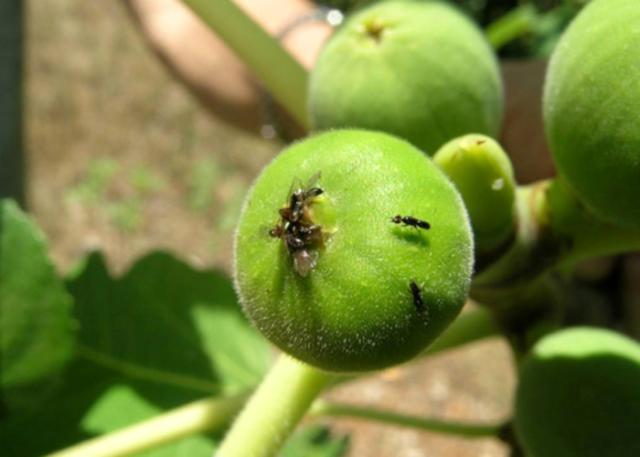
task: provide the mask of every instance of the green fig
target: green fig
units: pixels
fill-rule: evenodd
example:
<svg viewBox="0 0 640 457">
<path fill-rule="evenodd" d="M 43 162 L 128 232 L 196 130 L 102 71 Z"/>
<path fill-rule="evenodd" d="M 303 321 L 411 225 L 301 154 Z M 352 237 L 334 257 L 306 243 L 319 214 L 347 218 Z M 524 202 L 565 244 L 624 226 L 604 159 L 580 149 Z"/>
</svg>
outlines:
<svg viewBox="0 0 640 457">
<path fill-rule="evenodd" d="M 431 155 L 444 143 L 457 136 L 473 132 L 496 136 L 500 127 L 503 100 L 502 85 L 495 57 L 481 31 L 456 8 L 440 1 L 383 1 L 357 12 L 336 32 L 322 51 L 310 78 L 309 103 L 312 127 L 317 130 L 341 127 L 360 127 L 388 132 L 403 138 Z"/>
<path fill-rule="evenodd" d="M 512 167 L 508 156 L 499 144 L 491 138 L 483 135 L 471 134 L 450 141 L 437 151 L 433 161 L 447 174 L 461 194 L 470 217 L 477 252 L 489 252 L 499 247 L 514 235 L 515 227 L 515 195 L 516 185 Z"/>
<path fill-rule="evenodd" d="M 296 143 L 285 150 L 267 166 L 256 180 L 244 204 L 235 237 L 235 283 L 245 312 L 263 334 L 286 353 L 317 367 L 332 371 L 352 372 L 378 369 L 406 361 L 421 351 L 438 336 L 457 315 L 467 296 L 473 260 L 472 236 L 465 209 L 458 193 L 442 172 L 420 151 L 406 142 L 386 134 L 360 130 L 345 130 L 324 133 Z"/>
<path fill-rule="evenodd" d="M 588 209 L 605 221 L 622 226 L 640 228 L 640 115 L 640 14 L 640 2 L 636 0 L 595 0 L 583 9 L 565 33 L 552 56 L 546 79 L 544 98 L 544 114 L 547 136 L 559 172 Z"/>
<path fill-rule="evenodd" d="M 515 425 L 516 434 L 528 457 L 636 457 L 640 455 L 640 344 L 628 338 L 608 330 L 583 327 L 563 330 L 547 336 L 537 343 L 522 365 L 520 379 L 516 394 Z"/>
</svg>

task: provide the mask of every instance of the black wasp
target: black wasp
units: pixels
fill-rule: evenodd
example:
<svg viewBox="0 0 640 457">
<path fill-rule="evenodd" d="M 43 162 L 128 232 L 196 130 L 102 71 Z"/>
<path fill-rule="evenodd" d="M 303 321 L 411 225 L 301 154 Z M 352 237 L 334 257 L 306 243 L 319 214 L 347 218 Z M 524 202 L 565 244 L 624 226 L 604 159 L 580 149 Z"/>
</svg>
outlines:
<svg viewBox="0 0 640 457">
<path fill-rule="evenodd" d="M 416 218 L 412 216 L 405 216 L 397 215 L 391 218 L 391 222 L 398 224 L 403 224 L 407 226 L 411 226 L 417 228 L 428 230 L 431 226 L 429 222 Z"/>
<path fill-rule="evenodd" d="M 314 198 L 324 193 L 322 189 L 316 185 L 321 175 L 319 171 L 309 179 L 306 186 L 302 186 L 299 179 L 295 179 L 289 192 L 288 205 L 280 209 L 279 213 L 284 221 L 293 222 L 298 222 L 306 217 L 308 219 L 307 211 L 308 205 Z"/>
<path fill-rule="evenodd" d="M 318 255 L 317 248 L 321 245 L 323 240 L 321 226 L 314 224 L 311 219 L 308 209 L 313 200 L 324 192 L 321 188 L 316 185 L 320 177 L 320 171 L 311 177 L 304 187 L 297 178 L 290 188 L 286 206 L 279 210 L 280 222 L 268 232 L 271 237 L 282 239 L 289 253 L 293 259 L 294 269 L 301 276 L 305 277 L 316 266 Z"/>
<path fill-rule="evenodd" d="M 426 312 L 426 306 L 423 299 L 421 290 L 417 283 L 413 279 L 409 284 L 412 297 L 415 308 L 418 313 L 423 314 Z"/>
</svg>

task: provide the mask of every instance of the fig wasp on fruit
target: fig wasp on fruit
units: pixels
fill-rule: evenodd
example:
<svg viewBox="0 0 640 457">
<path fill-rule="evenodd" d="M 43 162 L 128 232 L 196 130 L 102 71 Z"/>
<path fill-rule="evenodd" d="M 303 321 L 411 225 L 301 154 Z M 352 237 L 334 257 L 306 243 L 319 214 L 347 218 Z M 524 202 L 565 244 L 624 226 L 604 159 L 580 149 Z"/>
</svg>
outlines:
<svg viewBox="0 0 640 457">
<path fill-rule="evenodd" d="M 318 172 L 310 178 L 305 186 L 302 185 L 299 179 L 294 179 L 289 192 L 288 205 L 280 209 L 279 213 L 283 220 L 290 222 L 297 222 L 306 217 L 308 218 L 306 212 L 308 206 L 314 198 L 324 193 L 323 189 L 316 186 L 322 173 Z"/>
<path fill-rule="evenodd" d="M 294 179 L 287 198 L 287 205 L 279 210 L 280 220 L 275 227 L 269 230 L 269 235 L 273 238 L 281 238 L 293 260 L 294 269 L 300 276 L 305 277 L 314 269 L 317 263 L 318 255 L 317 249 L 322 243 L 323 239 L 321 226 L 314 224 L 311 220 L 308 209 L 313 200 L 325 191 L 316 185 L 320 178 L 320 171 L 309 179 L 305 187 L 299 179 Z"/>
<path fill-rule="evenodd" d="M 403 224 L 406 226 L 411 226 L 415 228 L 420 228 L 426 230 L 430 229 L 431 226 L 429 222 L 416 218 L 412 216 L 405 216 L 397 215 L 391 218 L 391 222 L 398 224 Z"/>
<path fill-rule="evenodd" d="M 426 306 L 423 300 L 422 293 L 421 289 L 416 282 L 413 280 L 409 283 L 410 289 L 412 295 L 413 303 L 418 313 L 423 314 L 426 312 Z"/>
</svg>

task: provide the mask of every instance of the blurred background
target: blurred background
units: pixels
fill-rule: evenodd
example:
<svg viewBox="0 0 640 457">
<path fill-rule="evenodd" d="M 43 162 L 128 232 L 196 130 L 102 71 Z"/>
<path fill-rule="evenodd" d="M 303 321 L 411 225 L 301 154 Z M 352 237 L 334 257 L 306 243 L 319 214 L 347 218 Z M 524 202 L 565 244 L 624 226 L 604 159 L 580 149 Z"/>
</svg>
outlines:
<svg viewBox="0 0 640 457">
<path fill-rule="evenodd" d="M 167 248 L 175 250 L 195 263 L 229 267 L 232 232 L 242 199 L 252 178 L 281 146 L 231 127 L 208 114 L 191 94 L 169 74 L 145 43 L 123 2 L 91 2 L 80 0 L 59 0 L 54 2 L 28 2 L 26 10 L 26 142 L 30 208 L 51 241 L 53 257 L 62 269 L 69 269 L 85 250 L 100 248 L 106 253 L 111 265 L 119 271 L 142 253 L 154 248 Z"/>
</svg>

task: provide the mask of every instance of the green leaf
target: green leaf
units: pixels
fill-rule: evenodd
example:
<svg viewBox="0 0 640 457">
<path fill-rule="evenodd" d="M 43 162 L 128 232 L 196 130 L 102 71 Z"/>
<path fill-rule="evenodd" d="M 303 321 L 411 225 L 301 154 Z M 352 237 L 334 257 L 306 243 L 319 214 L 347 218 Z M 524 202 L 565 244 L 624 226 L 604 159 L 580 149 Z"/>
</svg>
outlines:
<svg viewBox="0 0 640 457">
<path fill-rule="evenodd" d="M 90 257 L 82 274 L 70 282 L 69 288 L 76 300 L 76 313 L 81 325 L 79 337 L 79 353 L 81 357 L 125 375 L 158 384 L 172 386 L 203 395 L 244 390 L 257 384 L 269 366 L 270 360 L 267 346 L 257 332 L 250 327 L 240 311 L 230 280 L 220 272 L 195 270 L 166 253 L 157 252 L 140 259 L 122 279 L 111 279 L 101 256 L 95 254 Z"/>
<path fill-rule="evenodd" d="M 162 408 L 145 399 L 141 393 L 147 391 L 150 386 L 146 383 L 120 376 L 113 372 L 86 361 L 78 361 L 72 365 L 66 374 L 66 380 L 56 391 L 37 406 L 12 417 L 0 424 L 0 439 L 3 455 L 18 456 L 39 456 L 118 429 L 149 418 L 162 412 Z M 150 457 L 210 455 L 214 448 L 214 441 L 209 437 L 200 435 L 186 438 L 161 448 L 152 450 L 142 454 Z M 165 392 L 168 399 L 178 402 L 182 400 L 181 395 L 167 388 Z"/>
<path fill-rule="evenodd" d="M 47 246 L 42 234 L 34 223 L 12 201 L 4 200 L 0 202 L 0 358 L 2 363 L 0 373 L 0 387 L 7 388 L 23 385 L 60 369 L 71 358 L 74 342 L 74 326 L 71 314 L 71 300 L 47 255 Z"/>
<path fill-rule="evenodd" d="M 280 453 L 280 457 L 340 457 L 346 455 L 349 445 L 349 441 L 348 437 L 344 437 L 336 438 L 331 436 L 329 429 L 323 426 L 311 426 L 296 433 L 287 443 Z"/>
<path fill-rule="evenodd" d="M 149 254 L 138 262 L 122 278 L 112 278 L 100 254 L 92 254 L 69 282 L 68 287 L 76 302 L 75 311 L 80 325 L 77 359 L 67 371 L 58 390 L 34 409 L 15 417 L 0 427 L 0 442 L 8 442 L 9 455 L 38 455 L 75 444 L 82 440 L 118 429 L 152 417 L 162 412 L 207 396 L 245 391 L 256 385 L 270 364 L 270 351 L 262 337 L 249 325 L 239 309 L 230 279 L 218 272 L 196 270 L 166 253 Z M 211 436 L 200 435 L 187 438 L 164 447 L 146 452 L 146 456 L 187 456 L 210 455 L 216 442 Z"/>
</svg>

